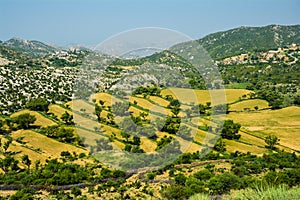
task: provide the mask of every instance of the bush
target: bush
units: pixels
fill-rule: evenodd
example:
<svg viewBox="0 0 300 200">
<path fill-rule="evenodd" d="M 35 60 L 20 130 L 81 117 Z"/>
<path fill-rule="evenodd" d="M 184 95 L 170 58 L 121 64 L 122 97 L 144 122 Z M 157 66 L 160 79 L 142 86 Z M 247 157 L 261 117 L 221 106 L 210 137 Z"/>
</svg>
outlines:
<svg viewBox="0 0 300 200">
<path fill-rule="evenodd" d="M 213 195 L 227 194 L 229 193 L 231 189 L 239 189 L 241 186 L 241 182 L 240 178 L 230 173 L 223 173 L 225 174 L 217 175 L 210 179 L 207 185 L 209 189 L 210 193 L 215 194 Z"/>
<path fill-rule="evenodd" d="M 35 190 L 27 188 L 26 188 L 19 190 L 13 195 L 8 199 L 13 200 L 33 200 L 34 198 L 34 196 L 33 196 L 36 192 Z"/>
<path fill-rule="evenodd" d="M 210 179 L 213 175 L 208 169 L 204 169 L 204 170 L 199 171 L 195 173 L 194 172 L 194 177 L 200 180 L 205 181 Z"/>
<path fill-rule="evenodd" d="M 49 103 L 46 99 L 42 98 L 36 98 L 34 99 L 30 99 L 26 104 L 26 108 L 30 109 L 31 110 L 38 111 L 42 111 L 47 112 L 48 110 Z"/>
<path fill-rule="evenodd" d="M 176 184 L 183 185 L 184 185 L 187 178 L 186 178 L 184 174 L 180 173 L 176 176 L 175 175 L 175 180 Z"/>
<path fill-rule="evenodd" d="M 71 191 L 71 195 L 72 194 L 76 197 L 81 195 L 82 193 L 80 189 L 81 188 L 76 187 L 72 187 Z"/>
<path fill-rule="evenodd" d="M 156 174 L 154 173 L 149 173 L 148 172 L 147 177 L 149 180 L 153 180 L 155 178 Z"/>
</svg>

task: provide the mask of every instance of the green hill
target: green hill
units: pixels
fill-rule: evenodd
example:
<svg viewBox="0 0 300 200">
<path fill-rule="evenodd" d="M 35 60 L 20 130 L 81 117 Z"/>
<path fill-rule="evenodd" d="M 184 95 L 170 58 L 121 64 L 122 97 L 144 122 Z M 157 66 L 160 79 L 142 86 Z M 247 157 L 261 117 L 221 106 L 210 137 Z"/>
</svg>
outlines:
<svg viewBox="0 0 300 200">
<path fill-rule="evenodd" d="M 221 32 L 214 33 L 206 36 L 198 40 L 197 41 L 206 49 L 213 59 L 220 59 L 243 53 L 247 53 L 250 51 L 259 51 L 263 50 L 276 49 L 279 47 L 290 45 L 293 43 L 300 44 L 300 25 L 289 26 L 275 25 L 268 25 L 270 26 L 258 27 L 241 27 Z"/>
<path fill-rule="evenodd" d="M 17 38 L 13 38 L 11 39 L 0 43 L 0 45 L 14 49 L 18 51 L 34 57 L 39 57 L 44 56 L 50 53 L 53 53 L 58 50 L 58 49 L 52 46 L 46 44 L 39 41 L 34 40 L 30 41 L 31 40 L 25 40 Z"/>
</svg>

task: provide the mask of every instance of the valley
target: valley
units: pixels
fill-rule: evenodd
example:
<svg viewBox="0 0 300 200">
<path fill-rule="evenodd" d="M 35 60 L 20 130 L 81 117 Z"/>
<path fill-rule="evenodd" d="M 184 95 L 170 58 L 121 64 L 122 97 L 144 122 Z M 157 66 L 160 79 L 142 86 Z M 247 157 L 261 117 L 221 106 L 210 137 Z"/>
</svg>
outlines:
<svg viewBox="0 0 300 200">
<path fill-rule="evenodd" d="M 86 49 L 73 49 L 63 50 L 39 42 L 14 38 L 0 44 L 0 199 L 194 199 L 240 199 L 233 196 L 249 192 L 254 195 L 258 186 L 263 191 L 282 189 L 286 194 L 290 192 L 294 199 L 299 198 L 300 132 L 299 41 L 298 32 L 299 26 L 278 26 L 273 25 L 264 27 L 243 27 L 209 35 L 199 40 L 211 55 L 213 63 L 219 71 L 222 80 L 205 84 L 205 77 L 186 59 L 169 50 L 165 50 L 146 57 L 130 59 L 115 58 Z M 173 48 L 184 52 L 190 47 L 188 41 Z M 213 74 L 209 66 L 203 66 L 206 75 Z M 270 40 L 274 34 L 282 36 L 274 42 Z M 88 75 L 83 73 L 86 69 L 90 70 Z M 258 42 L 265 39 L 264 46 Z M 248 40 L 259 41 L 254 44 Z M 99 59 L 90 61 L 94 56 Z"/>
</svg>

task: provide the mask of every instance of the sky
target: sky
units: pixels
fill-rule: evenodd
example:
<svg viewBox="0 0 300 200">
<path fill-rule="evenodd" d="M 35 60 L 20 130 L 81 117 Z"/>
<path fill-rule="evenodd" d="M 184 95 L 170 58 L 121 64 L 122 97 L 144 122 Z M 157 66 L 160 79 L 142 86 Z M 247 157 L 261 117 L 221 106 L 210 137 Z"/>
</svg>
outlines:
<svg viewBox="0 0 300 200">
<path fill-rule="evenodd" d="M 242 26 L 262 26 L 272 24 L 290 25 L 295 24 L 300 24 L 300 16 L 299 12 L 300 4 L 300 0 L 0 0 L 0 40 L 4 41 L 14 37 L 32 40 L 37 40 L 56 45 L 63 46 L 72 44 L 91 45 L 95 45 L 117 33 L 135 28 L 150 27 L 160 27 L 175 30 L 183 33 L 195 39 L 198 39 L 208 34 Z"/>
</svg>

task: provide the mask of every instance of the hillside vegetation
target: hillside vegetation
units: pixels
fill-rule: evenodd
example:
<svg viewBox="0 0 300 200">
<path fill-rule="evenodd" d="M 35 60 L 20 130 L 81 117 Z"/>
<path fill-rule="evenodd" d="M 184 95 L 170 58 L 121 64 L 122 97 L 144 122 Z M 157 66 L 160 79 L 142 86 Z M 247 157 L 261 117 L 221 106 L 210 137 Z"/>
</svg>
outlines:
<svg viewBox="0 0 300 200">
<path fill-rule="evenodd" d="M 206 49 L 214 60 L 197 63 L 191 55 L 191 42 L 179 44 L 167 50 L 157 52 L 149 56 L 130 59 L 114 58 L 84 49 L 61 50 L 37 41 L 14 39 L 0 43 L 0 199 L 186 199 L 284 199 L 298 199 L 300 180 L 300 137 L 300 106 L 299 70 L 300 48 L 299 25 L 291 26 L 270 25 L 265 27 L 242 27 L 209 35 L 196 41 Z M 88 74 L 84 71 L 86 67 L 92 72 Z"/>
</svg>

